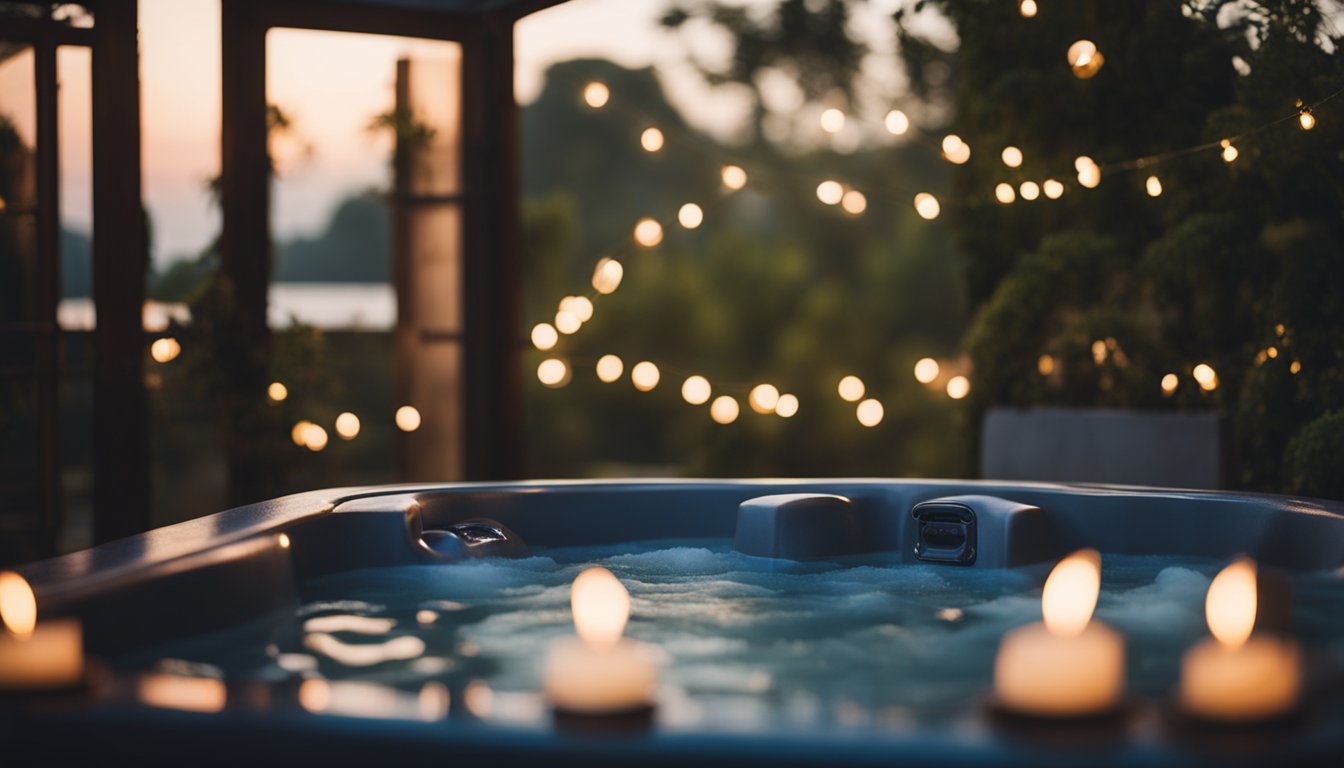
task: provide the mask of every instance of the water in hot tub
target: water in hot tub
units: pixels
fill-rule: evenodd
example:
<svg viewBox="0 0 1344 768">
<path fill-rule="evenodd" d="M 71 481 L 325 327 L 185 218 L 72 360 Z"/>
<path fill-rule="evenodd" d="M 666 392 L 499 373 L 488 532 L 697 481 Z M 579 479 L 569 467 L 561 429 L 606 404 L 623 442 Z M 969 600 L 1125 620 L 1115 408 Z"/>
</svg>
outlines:
<svg viewBox="0 0 1344 768">
<path fill-rule="evenodd" d="M 546 728 L 550 717 L 539 691 L 546 648 L 555 638 L 573 633 L 568 584 L 588 565 L 606 566 L 632 594 L 632 615 L 625 634 L 659 648 L 666 657 L 659 694 L 660 727 L 724 730 L 866 727 L 952 720 L 973 710 L 988 693 L 998 641 L 1010 628 L 1040 619 L 1040 589 L 1047 567 L 1003 570 L 896 564 L 890 556 L 854 558 L 832 563 L 783 563 L 736 554 L 728 541 L 657 541 L 616 547 L 535 550 L 532 557 L 365 570 L 325 577 L 305 586 L 304 601 L 291 621 L 218 633 L 119 660 L 118 666 L 183 668 L 236 681 L 276 681 L 301 677 L 359 688 L 404 694 L 413 703 L 429 689 L 487 721 Z M 1205 636 L 1204 593 L 1222 562 L 1183 557 L 1105 555 L 1097 616 L 1126 635 L 1130 691 L 1143 696 L 1167 697 L 1178 678 L 1182 650 Z M 1344 629 L 1335 609 L 1344 584 L 1335 573 L 1294 577 L 1293 629 L 1314 652 L 1344 652 Z"/>
</svg>

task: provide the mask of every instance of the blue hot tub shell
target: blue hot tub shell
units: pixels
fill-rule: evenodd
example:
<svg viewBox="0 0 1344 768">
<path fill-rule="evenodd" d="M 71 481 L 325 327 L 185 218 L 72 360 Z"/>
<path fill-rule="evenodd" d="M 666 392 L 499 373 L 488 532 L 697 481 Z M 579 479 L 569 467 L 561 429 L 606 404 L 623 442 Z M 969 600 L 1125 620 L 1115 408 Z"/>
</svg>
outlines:
<svg viewBox="0 0 1344 768">
<path fill-rule="evenodd" d="M 309 580 L 336 572 L 444 560 L 423 543 L 422 534 L 478 519 L 493 521 L 531 544 L 555 547 L 615 544 L 636 540 L 740 537 L 738 508 L 746 501 L 768 496 L 823 494 L 847 498 L 872 550 L 896 553 L 914 563 L 921 534 L 917 505 L 950 499 L 981 510 L 978 551 L 967 567 L 999 567 L 1088 546 L 1116 554 L 1174 554 L 1226 559 L 1245 553 L 1272 567 L 1314 570 L 1344 567 L 1344 503 L 1276 496 L 1109 486 L 958 481 L 849 480 L 628 481 L 610 482 L 563 481 L 342 488 L 299 494 L 238 508 L 19 569 L 35 588 L 43 616 L 79 616 L 91 655 L 112 656 L 293 611 Z M 136 763 L 279 763 L 298 759 L 343 764 L 390 761 L 406 764 L 476 761 L 486 764 L 534 762 L 729 764 L 1035 765 L 1084 761 L 1094 765 L 1282 764 L 1336 761 L 1344 754 L 1344 703 L 1326 669 L 1315 682 L 1320 690 L 1305 721 L 1288 731 L 1203 734 L 1170 729 L 1158 708 L 1142 707 L 1117 730 L 998 728 L 978 708 L 957 728 L 830 739 L 774 734 L 767 740 L 741 735 L 651 731 L 618 737 L 510 730 L 452 718 L 436 723 L 334 719 L 276 710 L 267 694 L 232 695 L 223 713 L 195 714 L 121 706 L 114 697 L 76 696 L 53 700 L 14 699 L 6 703 L 0 735 L 9 754 L 35 759 L 71 759 L 112 754 Z M 985 511 L 978 499 L 997 500 L 1007 512 Z"/>
</svg>

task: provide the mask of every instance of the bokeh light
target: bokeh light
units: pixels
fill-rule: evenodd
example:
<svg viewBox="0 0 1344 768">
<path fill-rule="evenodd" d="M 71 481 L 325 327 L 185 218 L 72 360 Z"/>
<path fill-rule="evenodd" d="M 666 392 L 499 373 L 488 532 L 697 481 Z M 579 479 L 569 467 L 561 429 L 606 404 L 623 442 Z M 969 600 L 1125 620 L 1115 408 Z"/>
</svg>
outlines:
<svg viewBox="0 0 1344 768">
<path fill-rule="evenodd" d="M 749 392 L 748 403 L 752 410 L 759 414 L 772 413 L 778 402 L 780 395 L 779 390 L 771 384 L 764 383 L 756 386 Z"/>
<path fill-rule="evenodd" d="M 940 367 L 937 361 L 932 358 L 927 357 L 918 360 L 914 367 L 914 376 L 917 381 L 921 383 L 926 384 L 933 382 L 938 376 L 940 372 Z"/>
<path fill-rule="evenodd" d="M 794 394 L 781 394 L 774 409 L 775 414 L 783 418 L 790 418 L 795 415 L 798 411 L 800 404 L 798 399 Z"/>
<path fill-rule="evenodd" d="M 1016 168 L 1022 164 L 1023 160 L 1023 155 L 1020 149 L 1014 146 L 1008 146 L 1003 149 L 1001 153 L 1001 160 L 1007 167 Z"/>
<path fill-rule="evenodd" d="M 1229 139 L 1223 139 L 1220 143 L 1222 150 L 1221 157 L 1227 163 L 1231 163 L 1236 160 L 1239 155 L 1238 149 L 1233 145 Z"/>
<path fill-rule="evenodd" d="M 887 113 L 884 119 L 884 124 L 889 133 L 893 135 L 903 135 L 909 130 L 910 122 L 907 116 L 903 111 L 893 109 Z"/>
<path fill-rule="evenodd" d="M 949 134 L 942 139 L 941 146 L 944 158 L 955 164 L 963 164 L 969 160 L 970 154 L 970 147 L 960 137 L 954 134 Z"/>
<path fill-rule="evenodd" d="M 1157 176 L 1151 175 L 1145 180 L 1145 192 L 1151 197 L 1157 197 L 1161 195 L 1163 190 L 1162 185 Z"/>
<path fill-rule="evenodd" d="M 619 286 L 623 278 L 624 268 L 620 262 L 608 257 L 604 257 L 597 262 L 592 279 L 592 284 L 595 290 L 604 295 L 612 294 Z"/>
<path fill-rule="evenodd" d="M 845 192 L 841 200 L 841 207 L 848 213 L 856 216 L 861 214 L 866 210 L 867 204 L 866 198 L 862 193 L 857 190 L 850 190 Z"/>
<path fill-rule="evenodd" d="M 565 386 L 570 378 L 569 366 L 563 360 L 556 358 L 547 358 L 538 365 L 537 372 L 538 380 L 544 385 L 551 388 L 557 388 Z"/>
<path fill-rule="evenodd" d="M 653 153 L 657 152 L 663 148 L 665 140 L 662 131 L 655 127 L 649 127 L 642 132 L 640 138 L 640 143 L 643 149 L 648 152 Z"/>
<path fill-rule="evenodd" d="M 624 367 L 623 362 L 620 357 L 613 354 L 606 354 L 599 358 L 595 366 L 595 371 L 599 380 L 605 383 L 612 383 L 619 379 L 623 373 Z"/>
<path fill-rule="evenodd" d="M 594 81 L 587 84 L 583 92 L 584 100 L 588 106 L 597 109 L 607 105 L 610 96 L 610 92 L 607 86 L 601 82 Z"/>
<path fill-rule="evenodd" d="M 884 416 L 884 409 L 882 405 L 878 400 L 869 398 L 860 402 L 856 408 L 856 417 L 860 424 L 866 427 L 874 427 L 881 423 Z"/>
<path fill-rule="evenodd" d="M 711 418 L 718 424 L 729 424 L 733 422 L 737 419 L 740 412 L 740 407 L 735 398 L 725 395 L 715 399 L 711 405 L 710 412 Z"/>
<path fill-rule="evenodd" d="M 1201 388 L 1206 391 L 1213 391 L 1218 385 L 1219 381 L 1216 372 L 1211 366 L 1206 363 L 1198 363 L 1193 370 L 1193 377 Z"/>
<path fill-rule="evenodd" d="M 678 212 L 678 221 L 685 229 L 694 229 L 700 226 L 704 218 L 704 213 L 700 206 L 694 203 L 689 203 L 682 205 Z"/>
<path fill-rule="evenodd" d="M 351 440 L 358 436 L 361 428 L 361 423 L 358 417 L 354 413 L 346 411 L 338 415 L 335 421 L 335 430 L 340 438 L 347 440 Z"/>
<path fill-rule="evenodd" d="M 1046 197 L 1053 200 L 1061 197 L 1064 192 L 1064 187 L 1063 183 L 1055 179 L 1048 179 L 1042 183 L 1042 191 Z"/>
<path fill-rule="evenodd" d="M 816 193 L 818 200 L 827 205 L 834 205 L 840 203 L 844 194 L 844 188 L 838 181 L 832 180 L 824 180 L 817 186 Z"/>
<path fill-rule="evenodd" d="M 634 230 L 635 241 L 644 247 L 651 248 L 658 245 L 663 240 L 663 229 L 660 223 L 651 218 L 643 218 L 638 221 Z"/>
<path fill-rule="evenodd" d="M 1179 385 L 1179 377 L 1174 373 L 1167 373 L 1162 378 L 1160 382 L 1161 389 L 1165 396 L 1169 396 L 1175 392 Z"/>
<path fill-rule="evenodd" d="M 151 345 L 150 350 L 151 357 L 158 363 L 166 363 L 176 358 L 180 354 L 181 348 L 179 343 L 174 337 L 164 337 L 155 340 Z"/>
<path fill-rule="evenodd" d="M 277 381 L 269 383 L 267 390 L 267 395 L 269 400 L 276 403 L 282 402 L 288 398 L 288 389 L 284 383 Z"/>
<path fill-rule="evenodd" d="M 1037 13 L 1038 9 L 1036 0 L 1020 0 L 1019 5 L 1019 13 L 1025 18 L 1033 18 Z"/>
<path fill-rule="evenodd" d="M 721 178 L 724 186 L 731 190 L 739 190 L 744 187 L 747 182 L 747 174 L 745 170 L 739 166 L 733 165 L 725 165 L 721 171 Z"/>
<path fill-rule="evenodd" d="M 397 427 L 401 430 L 407 432 L 411 432 L 417 430 L 421 424 L 421 416 L 418 410 L 414 406 L 408 405 L 404 405 L 397 409 L 394 419 Z"/>
<path fill-rule="evenodd" d="M 951 399 L 958 400 L 965 398 L 969 394 L 970 388 L 970 381 L 964 376 L 958 375 L 949 379 L 946 388 L 946 393 Z"/>
<path fill-rule="evenodd" d="M 918 193 L 914 199 L 914 205 L 917 212 L 921 217 L 927 220 L 932 220 L 937 218 L 940 213 L 940 205 L 937 199 L 932 195 L 928 193 Z"/>
<path fill-rule="evenodd" d="M 864 383 L 861 379 L 853 375 L 846 375 L 838 383 L 837 390 L 840 397 L 844 400 L 850 402 L 856 402 L 862 398 L 866 390 Z"/>
<path fill-rule="evenodd" d="M 1096 75 L 1104 63 L 1104 57 L 1098 49 L 1095 43 L 1089 40 L 1078 40 L 1069 47 L 1066 53 L 1067 60 L 1074 75 L 1080 79 L 1088 79 Z"/>
<path fill-rule="evenodd" d="M 997 201 L 1003 204 L 1011 204 L 1016 198 L 1016 193 L 1012 185 L 1007 183 L 998 183 L 995 188 L 995 196 Z"/>
<path fill-rule="evenodd" d="M 577 332 L 583 324 L 574 312 L 567 310 L 561 310 L 555 315 L 554 326 L 560 333 L 568 335 Z"/>
<path fill-rule="evenodd" d="M 712 388 L 708 380 L 700 375 L 693 375 L 685 379 L 681 388 L 681 393 L 684 400 L 691 405 L 701 405 L 708 401 L 712 393 Z"/>
<path fill-rule="evenodd" d="M 1039 197 L 1040 193 L 1040 187 L 1035 181 L 1024 181 L 1019 188 L 1019 194 L 1024 200 L 1033 201 Z"/>
<path fill-rule="evenodd" d="M 636 389 L 643 392 L 650 391 L 656 387 L 660 379 L 660 371 L 654 363 L 647 361 L 643 361 L 634 365 L 631 371 L 632 382 Z"/>
<path fill-rule="evenodd" d="M 557 329 L 552 325 L 544 322 L 535 325 L 531 332 L 531 341 L 534 347 L 541 351 L 546 351 L 554 347 L 558 341 L 559 335 Z"/>
<path fill-rule="evenodd" d="M 1038 373 L 1042 376 L 1049 376 L 1055 371 L 1055 359 L 1050 354 L 1042 354 L 1038 359 Z"/>
<path fill-rule="evenodd" d="M 845 115 L 840 109 L 830 108 L 823 111 L 820 116 L 820 125 L 823 131 L 833 134 L 837 133 L 843 129 L 846 121 Z"/>
</svg>

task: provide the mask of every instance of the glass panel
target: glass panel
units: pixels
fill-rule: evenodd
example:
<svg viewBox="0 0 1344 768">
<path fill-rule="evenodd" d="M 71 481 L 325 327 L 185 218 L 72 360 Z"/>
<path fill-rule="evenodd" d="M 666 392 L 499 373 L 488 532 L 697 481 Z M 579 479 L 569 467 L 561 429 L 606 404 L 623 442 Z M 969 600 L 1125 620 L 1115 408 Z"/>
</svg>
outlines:
<svg viewBox="0 0 1344 768">
<path fill-rule="evenodd" d="M 64 46 L 57 49 L 57 62 L 59 82 L 58 111 L 60 190 L 60 232 L 61 296 L 63 300 L 91 296 L 92 266 L 91 248 L 92 218 L 92 189 L 91 50 L 84 47 Z"/>
<path fill-rule="evenodd" d="M 411 106 L 409 132 L 405 137 L 414 147 L 411 166 L 410 192 L 421 195 L 447 195 L 457 193 L 460 187 L 461 95 L 461 54 L 458 46 L 445 46 L 445 52 L 436 58 L 417 58 L 408 65 L 408 83 Z"/>
<path fill-rule="evenodd" d="M 17 213 L 29 210 L 36 204 L 36 159 L 35 155 L 36 127 L 35 64 L 34 51 L 30 46 L 0 42 L 0 212 Z"/>
</svg>

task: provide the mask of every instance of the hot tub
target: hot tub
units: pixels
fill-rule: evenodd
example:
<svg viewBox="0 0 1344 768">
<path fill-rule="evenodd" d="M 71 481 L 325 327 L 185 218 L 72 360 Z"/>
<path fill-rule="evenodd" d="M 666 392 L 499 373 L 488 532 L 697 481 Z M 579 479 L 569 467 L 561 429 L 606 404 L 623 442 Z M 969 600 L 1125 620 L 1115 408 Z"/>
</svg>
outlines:
<svg viewBox="0 0 1344 768">
<path fill-rule="evenodd" d="M 33 763 L 114 757 L 117 763 L 521 764 L 526 763 L 1001 765 L 1338 764 L 1344 754 L 1344 693 L 1338 673 L 1344 654 L 1344 576 L 1344 504 L 1260 495 L 1057 484 L 867 480 L 747 481 L 549 482 L 348 488 L 300 494 L 220 513 L 20 569 L 37 594 L 41 618 L 78 617 L 96 673 L 79 691 L 5 697 L 0 750 Z M 1194 724 L 1171 706 L 1183 649 L 1204 636 L 1203 597 L 1213 572 L 1241 553 L 1284 573 L 1292 593 L 1290 627 L 1306 657 L 1304 705 L 1296 715 L 1246 729 Z M 1128 703 L 1111 717 L 1062 722 L 1003 717 L 988 705 L 994 652 L 1004 631 L 1040 617 L 1040 586 L 1054 559 L 1083 546 L 1101 550 L 1103 592 L 1096 614 L 1125 634 L 1129 646 Z M 544 648 L 570 631 L 567 584 L 589 563 L 606 566 L 627 584 L 635 607 L 627 633 L 658 648 L 666 659 L 655 712 L 649 721 L 558 722 L 539 692 Z"/>
</svg>

